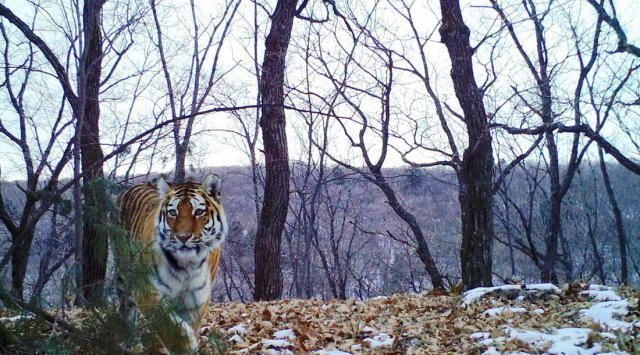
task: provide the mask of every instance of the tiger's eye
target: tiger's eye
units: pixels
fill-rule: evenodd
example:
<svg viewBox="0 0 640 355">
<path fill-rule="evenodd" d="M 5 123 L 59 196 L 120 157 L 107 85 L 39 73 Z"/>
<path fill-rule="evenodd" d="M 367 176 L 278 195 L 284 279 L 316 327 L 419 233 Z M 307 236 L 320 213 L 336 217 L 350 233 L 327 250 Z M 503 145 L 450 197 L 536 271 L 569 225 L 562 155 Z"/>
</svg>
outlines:
<svg viewBox="0 0 640 355">
<path fill-rule="evenodd" d="M 195 213 L 193 214 L 196 216 L 200 216 L 204 214 L 205 212 L 205 210 L 203 209 L 196 209 Z"/>
<path fill-rule="evenodd" d="M 175 210 L 169 210 L 168 213 L 168 215 L 175 218 L 176 216 L 177 218 L 177 211 Z"/>
</svg>

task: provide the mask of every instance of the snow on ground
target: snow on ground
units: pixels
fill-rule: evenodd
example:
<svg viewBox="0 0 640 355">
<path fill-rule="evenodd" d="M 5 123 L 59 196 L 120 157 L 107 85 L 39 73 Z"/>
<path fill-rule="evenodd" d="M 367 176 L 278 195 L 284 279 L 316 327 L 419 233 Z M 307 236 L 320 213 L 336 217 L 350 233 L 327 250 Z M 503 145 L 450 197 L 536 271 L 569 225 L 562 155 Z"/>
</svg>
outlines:
<svg viewBox="0 0 640 355">
<path fill-rule="evenodd" d="M 370 348 L 374 348 L 389 347 L 393 344 L 394 338 L 388 334 L 384 333 L 378 333 L 380 334 L 374 336 L 371 338 L 364 338 L 363 342 L 368 344 Z"/>
<path fill-rule="evenodd" d="M 239 324 L 235 326 L 228 329 L 227 332 L 231 334 L 243 335 L 247 333 L 245 325 L 241 324 Z"/>
<path fill-rule="evenodd" d="M 470 290 L 464 293 L 463 298 L 463 305 L 468 305 L 476 301 L 489 293 L 502 293 L 506 294 L 515 293 L 523 294 L 546 293 L 560 294 L 561 290 L 555 285 L 548 283 L 543 283 L 541 284 L 513 285 L 507 285 L 492 287 L 481 287 Z"/>
<path fill-rule="evenodd" d="M 228 337 L 228 341 L 235 344 L 236 343 L 242 343 L 246 341 L 243 338 L 237 334 L 235 334 L 229 338 Z"/>
<path fill-rule="evenodd" d="M 474 340 L 479 341 L 483 340 L 488 339 L 491 337 L 491 333 L 489 332 L 475 332 L 477 333 L 472 333 L 470 336 L 470 338 Z"/>
<path fill-rule="evenodd" d="M 493 317 L 500 315 L 504 313 L 525 313 L 528 311 L 524 308 L 520 307 L 495 307 L 497 308 L 492 308 L 485 311 L 481 314 Z"/>
<path fill-rule="evenodd" d="M 296 337 L 295 332 L 291 329 L 287 329 L 279 331 L 278 331 L 273 334 L 275 335 L 273 335 L 275 339 L 295 339 Z"/>
<path fill-rule="evenodd" d="M 629 302 L 618 295 L 612 288 L 599 285 L 590 285 L 588 290 L 582 292 L 581 295 L 589 297 L 593 301 L 597 302 L 588 309 L 581 310 L 580 313 L 583 317 L 589 318 L 600 325 L 607 330 L 620 330 L 624 332 L 628 332 L 634 328 L 634 324 L 618 319 L 621 316 L 625 316 L 628 312 Z M 635 326 L 638 326 L 637 321 Z"/>
<path fill-rule="evenodd" d="M 590 284 L 588 290 L 581 291 L 580 295 L 587 297 L 595 301 L 619 301 L 623 299 L 617 294 L 613 288 L 601 285 Z"/>
<path fill-rule="evenodd" d="M 227 332 L 230 336 L 227 340 L 228 341 L 232 344 L 241 344 L 245 343 L 245 339 L 243 337 L 247 332 L 246 326 L 243 324 L 238 324 L 228 329 Z"/>
<path fill-rule="evenodd" d="M 309 354 L 313 355 L 351 355 L 351 353 L 349 353 L 334 349 L 330 350 L 322 350 L 314 351 Z"/>
<path fill-rule="evenodd" d="M 294 355 L 294 353 L 292 351 L 288 350 L 282 350 L 270 349 L 266 349 L 268 350 L 263 350 L 261 353 L 261 355 Z"/>
<path fill-rule="evenodd" d="M 300 300 L 294 299 L 269 302 L 213 304 L 214 309 L 210 314 L 212 331 L 219 330 L 228 341 L 231 354 L 298 354 L 327 355 L 401 353 L 406 354 L 468 353 L 492 355 L 493 354 L 619 354 L 635 353 L 640 343 L 640 321 L 635 317 L 638 301 L 638 292 L 623 288 L 618 291 L 605 286 L 576 284 L 560 289 L 550 284 L 528 285 L 513 285 L 470 290 L 463 295 L 433 293 L 401 294 L 366 301 L 350 300 L 338 301 Z"/>
<path fill-rule="evenodd" d="M 268 339 L 264 339 L 263 338 L 262 343 L 270 347 L 277 348 L 286 348 L 292 346 L 292 344 L 286 340 L 282 339 L 274 339 L 272 340 Z"/>
<path fill-rule="evenodd" d="M 498 290 L 507 291 L 513 290 L 514 291 L 518 291 L 522 289 L 521 285 L 503 285 L 505 286 L 487 287 L 479 287 L 468 291 L 464 293 L 463 299 L 463 303 L 468 305 L 484 296 L 489 293 L 494 292 Z"/>
<path fill-rule="evenodd" d="M 490 332 L 477 332 L 470 334 L 470 338 L 489 348 L 481 354 L 486 355 L 501 354 L 497 348 L 508 340 L 514 340 L 526 344 L 547 354 L 579 355 L 602 354 L 629 354 L 619 350 L 614 343 L 614 352 L 605 352 L 601 343 L 595 342 L 594 339 L 616 339 L 617 335 L 606 332 L 599 333 L 590 328 L 561 328 L 544 332 L 514 328 L 507 326 L 503 326 L 503 331 L 507 336 L 499 336 L 492 340 Z M 583 297 L 595 302 L 589 309 L 582 309 L 578 312 L 585 321 L 593 321 L 605 330 L 628 332 L 633 330 L 634 326 L 640 328 L 640 322 L 631 323 L 616 318 L 628 314 L 629 302 L 618 295 L 613 288 L 599 285 L 590 285 L 587 289 L 578 293 Z M 476 301 L 484 295 L 501 287 L 495 287 L 470 290 L 465 294 L 464 303 Z M 491 316 L 497 316 L 509 311 L 513 313 L 524 313 L 527 309 L 516 307 L 497 307 L 486 310 L 483 314 Z M 536 309 L 531 313 L 538 314 L 544 313 L 543 309 Z M 516 354 L 516 352 L 509 352 L 509 354 Z M 512 289 L 511 284 L 507 289 Z"/>
<path fill-rule="evenodd" d="M 587 355 L 600 353 L 602 349 L 600 344 L 595 344 L 589 349 L 583 349 L 592 330 L 583 328 L 567 328 L 557 329 L 554 333 L 548 334 L 535 331 L 514 329 L 506 328 L 510 338 L 515 339 L 538 348 L 545 348 L 549 346 L 545 351 L 550 354 L 560 354 L 569 355 L 574 354 Z"/>
<path fill-rule="evenodd" d="M 582 316 L 590 318 L 595 322 L 600 324 L 605 330 L 620 330 L 626 332 L 633 328 L 633 324 L 629 322 L 623 321 L 616 319 L 616 316 L 626 315 L 628 312 L 627 308 L 629 304 L 627 300 L 622 300 L 618 301 L 607 301 L 594 304 L 589 309 L 585 309 L 580 312 Z"/>
<path fill-rule="evenodd" d="M 0 317 L 0 322 L 15 322 L 22 319 L 32 319 L 36 318 L 32 315 L 15 315 L 17 316 L 7 317 Z"/>
</svg>

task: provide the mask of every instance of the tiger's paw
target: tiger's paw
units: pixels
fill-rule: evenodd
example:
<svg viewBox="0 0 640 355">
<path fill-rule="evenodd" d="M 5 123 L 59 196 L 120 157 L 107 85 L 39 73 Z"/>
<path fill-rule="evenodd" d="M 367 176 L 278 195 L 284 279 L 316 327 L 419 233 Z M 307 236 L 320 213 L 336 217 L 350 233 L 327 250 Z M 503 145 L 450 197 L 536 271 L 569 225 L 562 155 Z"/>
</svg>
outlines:
<svg viewBox="0 0 640 355">
<path fill-rule="evenodd" d="M 188 323 L 181 319 L 180 318 L 179 323 L 184 337 L 187 341 L 189 350 L 194 351 L 198 349 L 199 343 L 198 345 L 198 340 L 194 330 L 193 329 Z"/>
</svg>

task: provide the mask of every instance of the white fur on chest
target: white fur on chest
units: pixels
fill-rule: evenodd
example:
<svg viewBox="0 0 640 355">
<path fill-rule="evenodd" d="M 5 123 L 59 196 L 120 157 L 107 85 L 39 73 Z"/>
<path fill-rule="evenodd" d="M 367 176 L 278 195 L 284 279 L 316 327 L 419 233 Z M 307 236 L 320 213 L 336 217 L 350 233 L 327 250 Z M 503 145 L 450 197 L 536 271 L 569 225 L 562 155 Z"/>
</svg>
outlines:
<svg viewBox="0 0 640 355">
<path fill-rule="evenodd" d="M 168 301 L 182 319 L 190 324 L 193 324 L 195 315 L 205 303 L 209 300 L 211 289 L 211 279 L 209 269 L 208 251 L 192 255 L 180 255 L 180 253 L 172 254 L 168 257 L 159 247 L 156 249 L 157 257 L 163 261 L 157 263 L 156 274 L 153 280 L 155 286 L 165 301 Z"/>
</svg>

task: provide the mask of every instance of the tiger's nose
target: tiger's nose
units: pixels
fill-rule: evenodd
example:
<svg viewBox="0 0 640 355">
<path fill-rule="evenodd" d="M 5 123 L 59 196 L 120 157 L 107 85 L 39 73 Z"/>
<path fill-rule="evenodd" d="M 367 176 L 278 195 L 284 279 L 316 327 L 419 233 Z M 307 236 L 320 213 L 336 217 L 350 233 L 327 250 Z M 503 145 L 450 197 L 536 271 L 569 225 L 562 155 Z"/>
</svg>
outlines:
<svg viewBox="0 0 640 355">
<path fill-rule="evenodd" d="M 181 233 L 176 235 L 177 239 L 181 241 L 182 243 L 186 243 L 190 238 L 191 240 L 192 234 L 190 233 Z"/>
</svg>

